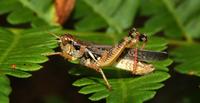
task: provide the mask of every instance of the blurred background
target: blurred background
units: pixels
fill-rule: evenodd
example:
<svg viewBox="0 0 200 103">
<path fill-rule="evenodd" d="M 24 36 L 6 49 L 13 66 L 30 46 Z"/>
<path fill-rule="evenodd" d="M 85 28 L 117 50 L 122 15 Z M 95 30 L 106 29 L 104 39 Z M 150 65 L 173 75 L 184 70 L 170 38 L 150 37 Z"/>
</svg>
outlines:
<svg viewBox="0 0 200 103">
<path fill-rule="evenodd" d="M 147 103 L 200 103 L 200 49 L 199 41 L 200 39 L 200 0 L 41 0 L 43 1 L 35 0 L 0 0 L 0 24 L 2 28 L 7 28 L 13 30 L 13 31 L 24 30 L 31 28 L 45 28 L 49 26 L 59 27 L 63 29 L 55 33 L 71 32 L 82 39 L 99 43 L 114 44 L 118 42 L 132 27 L 136 27 L 140 31 L 145 33 L 150 37 L 158 37 L 164 39 L 163 44 L 154 44 L 146 47 L 150 49 L 158 51 L 163 50 L 169 52 L 169 57 L 173 60 L 172 64 L 168 66 L 169 70 L 168 72 L 171 77 L 163 82 L 165 86 L 158 90 L 154 98 L 144 102 Z M 10 103 L 90 103 L 92 101 L 88 99 L 89 95 L 80 94 L 77 92 L 81 89 L 72 85 L 72 83 L 81 77 L 74 76 L 69 74 L 68 70 L 75 68 L 79 65 L 68 62 L 60 56 L 50 56 L 48 61 L 40 65 L 44 66 L 40 70 L 32 72 L 32 76 L 24 79 L 11 76 L 9 76 L 12 90 L 11 94 L 9 95 Z M 99 101 L 93 101 L 95 103 L 105 103 L 107 100 L 101 100 Z M 99 39 L 98 37 L 104 38 L 106 40 Z M 55 50 L 59 50 L 58 46 Z"/>
</svg>

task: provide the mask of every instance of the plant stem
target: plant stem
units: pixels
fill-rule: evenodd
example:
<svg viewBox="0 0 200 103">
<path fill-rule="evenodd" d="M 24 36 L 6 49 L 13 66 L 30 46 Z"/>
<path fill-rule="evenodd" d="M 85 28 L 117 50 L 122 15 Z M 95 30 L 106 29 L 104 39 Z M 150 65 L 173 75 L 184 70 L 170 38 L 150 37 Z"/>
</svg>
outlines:
<svg viewBox="0 0 200 103">
<path fill-rule="evenodd" d="M 188 35 L 184 27 L 182 22 L 181 22 L 179 17 L 178 19 L 177 13 L 174 11 L 176 11 L 174 7 L 172 5 L 170 1 L 166 0 L 161 0 L 165 6 L 169 13 L 173 18 L 177 26 L 180 30 L 182 34 L 185 38 L 188 43 L 193 43 L 194 42 L 192 38 Z"/>
</svg>

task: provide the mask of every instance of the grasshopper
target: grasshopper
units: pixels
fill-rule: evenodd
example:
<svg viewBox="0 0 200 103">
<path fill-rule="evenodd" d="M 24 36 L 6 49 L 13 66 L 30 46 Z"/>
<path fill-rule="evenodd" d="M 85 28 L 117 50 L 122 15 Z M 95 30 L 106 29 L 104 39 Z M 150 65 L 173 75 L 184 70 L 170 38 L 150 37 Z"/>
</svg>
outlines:
<svg viewBox="0 0 200 103">
<path fill-rule="evenodd" d="M 97 70 L 95 71 L 100 72 L 106 85 L 111 90 L 111 86 L 108 81 L 102 69 L 103 67 L 110 66 L 114 66 L 118 68 L 126 70 L 131 72 L 132 74 L 141 75 L 147 74 L 151 72 L 155 69 L 152 64 L 145 63 L 147 62 L 145 61 L 158 60 L 162 60 L 167 58 L 167 53 L 165 52 L 159 52 L 149 51 L 143 50 L 144 47 L 146 43 L 147 39 L 146 35 L 138 33 L 135 28 L 129 32 L 128 36 L 126 36 L 117 44 L 113 46 L 105 45 L 97 45 L 92 43 L 88 43 L 81 41 L 78 40 L 70 34 L 65 34 L 61 36 L 60 37 L 56 36 L 59 40 L 60 44 L 61 52 L 56 52 L 48 55 L 60 55 L 69 61 L 73 61 L 78 60 L 80 64 L 92 69 Z M 138 50 L 138 43 L 139 41 L 144 42 L 142 48 Z"/>
</svg>

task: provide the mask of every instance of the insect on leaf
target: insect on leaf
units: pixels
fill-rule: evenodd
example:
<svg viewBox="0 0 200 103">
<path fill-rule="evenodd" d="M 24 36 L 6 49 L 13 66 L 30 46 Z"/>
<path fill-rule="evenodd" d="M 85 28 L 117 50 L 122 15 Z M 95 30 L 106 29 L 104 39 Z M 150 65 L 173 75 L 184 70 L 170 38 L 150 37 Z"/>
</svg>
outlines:
<svg viewBox="0 0 200 103">
<path fill-rule="evenodd" d="M 104 69 L 103 70 L 108 78 L 108 80 L 112 87 L 111 91 L 108 90 L 105 85 L 103 80 L 99 74 L 82 66 L 79 66 L 71 68 L 69 72 L 70 74 L 80 76 L 84 76 L 84 77 L 74 82 L 73 85 L 76 86 L 81 87 L 79 93 L 84 94 L 90 94 L 92 95 L 88 98 L 93 101 L 98 101 L 102 99 L 106 99 L 107 103 L 133 103 L 131 102 L 137 103 L 141 103 L 150 99 L 154 97 L 156 93 L 156 89 L 157 90 L 165 85 L 161 83 L 170 77 L 168 73 L 165 72 L 168 71 L 167 66 L 171 64 L 173 60 L 169 59 L 167 59 L 163 61 L 156 61 L 151 63 L 155 66 L 156 71 L 152 73 L 142 76 L 134 76 L 129 73 L 122 70 L 116 68 L 108 67 Z M 149 50 L 160 51 L 166 48 L 166 46 L 167 42 L 162 38 L 154 37 L 149 37 L 149 40 L 146 45 L 145 50 Z"/>
</svg>

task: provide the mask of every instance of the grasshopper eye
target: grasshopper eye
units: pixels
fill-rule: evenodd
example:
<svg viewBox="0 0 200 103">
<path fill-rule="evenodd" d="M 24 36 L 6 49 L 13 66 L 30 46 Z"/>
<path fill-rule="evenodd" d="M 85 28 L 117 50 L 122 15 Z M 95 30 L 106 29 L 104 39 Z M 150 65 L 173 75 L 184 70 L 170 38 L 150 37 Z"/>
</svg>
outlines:
<svg viewBox="0 0 200 103">
<path fill-rule="evenodd" d="M 139 41 L 143 42 L 141 41 L 146 42 L 147 42 L 147 36 L 144 34 L 140 34 L 139 37 Z"/>
<path fill-rule="evenodd" d="M 69 44 L 73 44 L 73 43 L 70 39 Z"/>
<path fill-rule="evenodd" d="M 76 50 L 80 50 L 80 45 L 78 43 L 74 42 L 72 44 Z"/>
<path fill-rule="evenodd" d="M 80 46 L 78 45 L 74 45 L 74 46 L 76 50 L 80 50 Z"/>
</svg>

